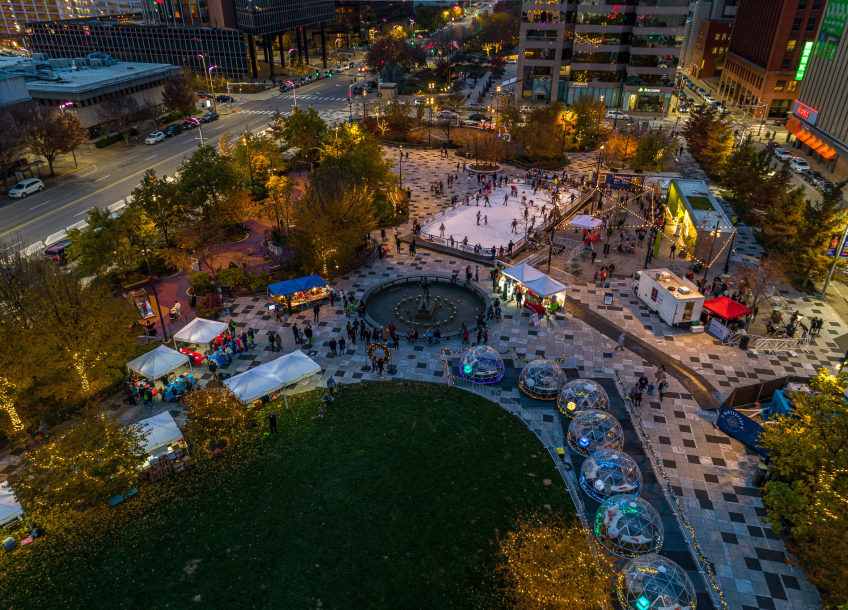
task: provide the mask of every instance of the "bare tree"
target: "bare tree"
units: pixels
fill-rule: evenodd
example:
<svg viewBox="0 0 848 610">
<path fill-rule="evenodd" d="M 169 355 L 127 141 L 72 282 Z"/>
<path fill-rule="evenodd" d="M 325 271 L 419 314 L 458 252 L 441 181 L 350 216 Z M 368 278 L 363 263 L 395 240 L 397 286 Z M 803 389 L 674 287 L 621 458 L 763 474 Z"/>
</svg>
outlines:
<svg viewBox="0 0 848 610">
<path fill-rule="evenodd" d="M 187 77 L 183 74 L 179 74 L 168 78 L 163 86 L 162 97 L 163 104 L 168 111 L 175 112 L 184 115 L 190 114 L 194 108 L 197 98 L 195 93 Z"/>
<path fill-rule="evenodd" d="M 24 130 L 18 126 L 14 118 L 8 111 L 0 110 L 0 169 L 3 173 L 3 181 L 7 191 L 9 188 L 9 179 L 8 172 L 11 165 L 18 161 L 26 149 L 26 145 Z"/>
<path fill-rule="evenodd" d="M 450 143 L 450 135 L 452 131 L 456 126 L 456 119 L 450 118 L 437 119 L 436 124 L 442 131 L 445 135 L 447 142 Z"/>
<path fill-rule="evenodd" d="M 747 306 L 753 311 L 758 308 L 767 300 L 773 290 L 777 290 L 778 285 L 788 283 L 789 279 L 785 272 L 785 263 L 776 253 L 762 257 L 758 265 L 740 265 L 735 275 L 742 296 L 747 299 Z"/>
<path fill-rule="evenodd" d="M 142 115 L 142 107 L 134 96 L 121 96 L 108 99 L 100 103 L 100 107 L 97 111 L 98 116 L 105 122 L 114 122 L 118 128 L 127 145 L 129 145 L 130 131 L 132 127 L 139 121 Z"/>
</svg>

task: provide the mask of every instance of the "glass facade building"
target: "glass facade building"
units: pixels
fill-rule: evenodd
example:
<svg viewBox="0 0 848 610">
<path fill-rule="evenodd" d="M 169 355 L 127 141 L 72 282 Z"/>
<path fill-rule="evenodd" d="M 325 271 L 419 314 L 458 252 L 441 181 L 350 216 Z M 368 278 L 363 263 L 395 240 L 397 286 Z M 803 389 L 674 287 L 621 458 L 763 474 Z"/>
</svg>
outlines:
<svg viewBox="0 0 848 610">
<path fill-rule="evenodd" d="M 240 79 L 248 74 L 249 60 L 245 35 L 240 31 L 231 29 L 187 26 L 153 26 L 130 22 L 114 22 L 82 19 L 74 20 L 40 22 L 27 24 L 28 47 L 34 52 L 46 53 L 52 58 L 69 58 L 86 57 L 89 53 L 101 52 L 125 62 L 161 63 L 187 67 L 203 73 L 203 60 L 198 56 L 203 53 L 207 65 L 217 65 L 216 73 L 234 79 Z"/>
<path fill-rule="evenodd" d="M 72 19 L 88 17 L 101 17 L 138 12 L 142 11 L 142 0 L 77 0 L 70 2 L 62 0 L 4 0 L 0 12 L 0 38 L 7 44 L 22 38 L 25 32 L 26 24 L 30 22 Z"/>
<path fill-rule="evenodd" d="M 327 25 L 326 30 L 328 38 L 328 45 L 345 48 L 367 43 L 374 38 L 375 34 L 385 34 L 396 25 L 408 25 L 410 19 L 414 19 L 414 5 L 410 2 L 390 2 L 371 0 L 335 0 L 335 16 L 333 21 Z"/>
<path fill-rule="evenodd" d="M 668 108 L 678 63 L 690 0 L 576 0 L 568 2 L 532 0 L 523 3 L 518 62 L 518 75 L 515 94 L 517 103 L 560 101 L 569 105 L 582 95 L 603 101 L 608 107 L 632 111 L 662 113 Z"/>
<path fill-rule="evenodd" d="M 335 13 L 334 0 L 233 0 L 237 28 L 250 35 L 271 35 L 298 28 L 334 20 Z"/>
</svg>

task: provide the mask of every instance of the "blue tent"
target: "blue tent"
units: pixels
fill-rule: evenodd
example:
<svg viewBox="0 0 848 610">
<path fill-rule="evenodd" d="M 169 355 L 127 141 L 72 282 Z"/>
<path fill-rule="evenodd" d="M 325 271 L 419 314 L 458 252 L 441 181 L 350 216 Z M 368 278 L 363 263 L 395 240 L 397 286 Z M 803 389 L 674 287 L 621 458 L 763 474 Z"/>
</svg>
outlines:
<svg viewBox="0 0 848 610">
<path fill-rule="evenodd" d="M 268 285 L 268 291 L 272 294 L 280 296 L 286 296 L 311 289 L 328 286 L 327 284 L 319 275 L 313 274 L 313 275 Z"/>
</svg>

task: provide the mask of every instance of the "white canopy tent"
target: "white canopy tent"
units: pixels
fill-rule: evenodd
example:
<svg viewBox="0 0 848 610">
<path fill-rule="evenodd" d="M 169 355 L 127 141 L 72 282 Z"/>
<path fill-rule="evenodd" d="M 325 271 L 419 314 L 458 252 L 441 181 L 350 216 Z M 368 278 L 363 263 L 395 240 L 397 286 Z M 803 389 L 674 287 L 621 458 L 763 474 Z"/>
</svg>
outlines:
<svg viewBox="0 0 848 610">
<path fill-rule="evenodd" d="M 570 226 L 580 229 L 585 229 L 592 230 L 602 224 L 601 220 L 592 216 L 586 215 L 578 215 L 569 222 Z"/>
<path fill-rule="evenodd" d="M 142 434 L 146 434 L 145 445 L 145 449 L 151 456 L 156 457 L 166 452 L 168 446 L 182 440 L 184 436 L 182 432 L 171 415 L 167 410 L 155 416 L 141 421 L 136 424 Z"/>
<path fill-rule="evenodd" d="M 280 381 L 284 388 L 321 371 L 321 367 L 307 355 L 300 351 L 296 351 L 280 357 L 264 364 L 259 368 L 263 368 L 275 375 Z M 287 407 L 287 395 L 284 389 L 284 396 Z"/>
<path fill-rule="evenodd" d="M 20 519 L 24 518 L 24 510 L 18 502 L 12 489 L 9 486 L 5 481 L 0 484 L 0 526 L 4 525 L 16 519 Z"/>
<path fill-rule="evenodd" d="M 185 343 L 198 344 L 206 345 L 213 341 L 217 336 L 226 331 L 228 327 L 227 323 L 200 318 L 195 318 L 182 329 L 173 335 L 175 347 L 178 341 Z"/>
<path fill-rule="evenodd" d="M 503 269 L 502 273 L 506 276 L 520 283 L 536 294 L 543 298 L 549 298 L 560 295 L 563 300 L 567 288 L 566 286 L 525 263 L 516 266 Z"/>
<path fill-rule="evenodd" d="M 259 366 L 225 380 L 224 383 L 233 393 L 238 399 L 245 403 L 249 403 L 269 393 L 280 389 L 283 385 L 278 377 L 261 366 Z"/>
<path fill-rule="evenodd" d="M 127 366 L 130 370 L 147 377 L 155 381 L 161 377 L 187 364 L 191 367 L 189 357 L 178 352 L 164 345 L 160 345 L 159 347 L 128 363 Z"/>
</svg>

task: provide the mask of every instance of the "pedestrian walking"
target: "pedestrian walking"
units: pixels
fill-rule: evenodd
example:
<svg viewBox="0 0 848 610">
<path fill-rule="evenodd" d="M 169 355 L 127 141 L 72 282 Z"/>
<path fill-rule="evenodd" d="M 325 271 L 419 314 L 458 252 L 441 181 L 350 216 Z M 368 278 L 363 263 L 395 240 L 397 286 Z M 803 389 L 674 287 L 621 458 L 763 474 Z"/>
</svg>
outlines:
<svg viewBox="0 0 848 610">
<path fill-rule="evenodd" d="M 657 387 L 660 404 L 663 401 L 664 393 L 668 386 L 668 383 L 664 377 L 660 382 Z"/>
<path fill-rule="evenodd" d="M 271 434 L 277 434 L 277 419 L 276 415 L 274 411 L 271 411 L 268 416 L 270 431 Z"/>
<path fill-rule="evenodd" d="M 281 352 L 281 345 L 282 341 L 280 335 L 279 335 L 275 333 L 275 339 L 274 337 L 277 352 Z"/>
<path fill-rule="evenodd" d="M 314 342 L 313 331 L 311 325 L 307 324 L 304 330 L 304 336 L 308 347 L 310 345 Z"/>
<path fill-rule="evenodd" d="M 338 355 L 337 350 L 337 343 L 335 339 L 336 338 L 331 338 L 329 345 L 331 353 L 331 356 L 335 357 Z"/>
<path fill-rule="evenodd" d="M 383 377 L 384 363 L 384 359 L 382 358 L 378 358 L 376 362 L 378 371 L 379 377 Z"/>
<path fill-rule="evenodd" d="M 295 322 L 292 326 L 292 331 L 294 336 L 295 344 L 300 344 L 301 342 L 299 329 L 296 323 Z"/>
<path fill-rule="evenodd" d="M 657 369 L 655 375 L 657 382 L 659 382 L 664 379 L 665 379 L 666 375 L 665 365 L 660 365 Z"/>
<path fill-rule="evenodd" d="M 313 307 L 313 319 L 316 323 L 319 321 L 320 303 L 316 302 Z"/>
<path fill-rule="evenodd" d="M 320 406 L 318 410 L 319 418 L 323 418 L 324 413 L 322 408 Z"/>
<path fill-rule="evenodd" d="M 637 408 L 641 406 L 641 402 L 643 397 L 641 390 L 637 391 L 636 395 L 634 397 L 634 404 Z"/>
<path fill-rule="evenodd" d="M 271 353 L 275 352 L 275 341 L 274 336 L 275 334 L 272 330 L 268 335 L 268 339 Z"/>
<path fill-rule="evenodd" d="M 672 243 L 670 247 L 670 258 L 674 258 L 677 245 L 674 243 Z"/>
<path fill-rule="evenodd" d="M 626 337 L 626 333 L 622 332 L 619 337 L 618 340 L 618 344 L 614 351 L 616 351 L 620 348 L 623 352 L 624 350 L 624 345 Z"/>
<path fill-rule="evenodd" d="M 327 381 L 327 387 L 331 397 L 333 397 L 337 387 L 338 387 L 335 381 L 332 376 L 330 376 Z M 340 387 L 339 388 L 339 392 L 341 392 Z"/>
</svg>

